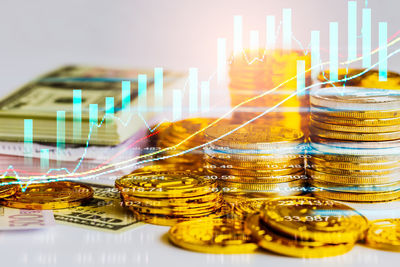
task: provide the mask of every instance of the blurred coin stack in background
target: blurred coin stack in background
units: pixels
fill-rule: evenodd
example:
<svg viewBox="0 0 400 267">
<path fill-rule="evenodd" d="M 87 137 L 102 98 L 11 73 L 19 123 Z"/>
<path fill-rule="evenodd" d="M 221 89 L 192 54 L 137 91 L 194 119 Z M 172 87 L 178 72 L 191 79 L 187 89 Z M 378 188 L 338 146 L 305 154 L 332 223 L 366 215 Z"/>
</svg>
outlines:
<svg viewBox="0 0 400 267">
<path fill-rule="evenodd" d="M 400 89 L 400 74 L 393 72 L 387 72 L 387 81 L 381 81 L 379 77 L 379 70 L 368 70 L 366 73 L 365 69 L 338 69 L 338 80 L 341 82 L 327 83 L 321 86 L 323 87 L 342 86 L 346 85 L 347 86 L 355 87 L 374 88 L 396 90 Z M 326 78 L 331 76 L 329 70 L 319 74 L 318 79 L 321 82 L 325 82 L 330 79 Z M 347 77 L 353 77 L 350 79 L 344 79 Z"/>
<path fill-rule="evenodd" d="M 231 202 L 238 198 L 249 197 L 258 197 L 288 195 L 296 195 L 302 193 L 302 187 L 305 180 L 303 150 L 304 140 L 303 135 L 300 131 L 293 129 L 249 124 L 237 130 L 226 136 L 222 137 L 221 136 L 234 130 L 242 125 L 225 122 L 212 127 L 205 131 L 205 136 L 207 141 L 217 140 L 205 147 L 204 151 L 205 155 L 205 167 L 210 179 L 217 179 L 222 190 L 226 201 Z"/>
<path fill-rule="evenodd" d="M 239 110 L 233 114 L 233 118 L 236 123 L 243 123 L 253 118 L 287 98 L 292 94 L 296 94 L 283 103 L 277 108 L 255 121 L 255 123 L 263 124 L 267 123 L 272 126 L 284 125 L 291 128 L 300 129 L 307 135 L 308 129 L 308 119 L 309 95 L 307 91 L 297 93 L 298 82 L 296 78 L 298 66 L 304 67 L 305 70 L 309 69 L 311 64 L 311 58 L 310 54 L 306 55 L 302 52 L 297 51 L 271 50 L 260 49 L 256 51 L 252 50 L 246 50 L 241 54 L 235 56 L 230 66 L 229 75 L 230 80 L 229 87 L 231 98 L 231 105 L 235 106 L 247 100 L 260 95 L 272 89 L 277 88 L 266 95 L 250 101 L 241 106 Z M 311 83 L 311 77 L 310 72 L 304 73 L 299 75 L 304 78 L 304 86 L 309 86 Z"/>
<path fill-rule="evenodd" d="M 149 223 L 164 225 L 172 225 L 178 222 L 188 220 L 214 216 L 214 217 L 222 215 L 222 197 L 215 180 L 206 179 L 194 171 L 190 171 L 178 170 L 173 167 L 167 171 L 169 165 L 155 165 L 153 166 L 147 166 L 117 180 L 115 185 L 120 192 L 124 205 L 132 211 L 138 219 Z"/>
<path fill-rule="evenodd" d="M 179 156 L 172 156 L 187 150 L 203 144 L 205 144 L 204 133 L 200 132 L 178 146 L 177 145 L 200 130 L 212 123 L 216 119 L 208 118 L 189 118 L 191 119 L 186 119 L 172 123 L 165 123 L 160 126 L 156 139 L 156 144 L 160 149 L 169 148 L 158 157 L 167 157 L 162 161 L 171 163 L 180 164 L 203 165 L 203 154 L 202 149 L 194 150 Z"/>
<path fill-rule="evenodd" d="M 311 185 L 318 189 L 313 193 L 319 196 L 343 201 L 366 202 L 388 201 L 400 198 L 400 94 L 394 90 L 372 89 L 357 87 L 328 87 L 312 91 L 311 97 L 310 142 L 310 157 L 307 167 L 307 173 L 310 178 Z"/>
</svg>

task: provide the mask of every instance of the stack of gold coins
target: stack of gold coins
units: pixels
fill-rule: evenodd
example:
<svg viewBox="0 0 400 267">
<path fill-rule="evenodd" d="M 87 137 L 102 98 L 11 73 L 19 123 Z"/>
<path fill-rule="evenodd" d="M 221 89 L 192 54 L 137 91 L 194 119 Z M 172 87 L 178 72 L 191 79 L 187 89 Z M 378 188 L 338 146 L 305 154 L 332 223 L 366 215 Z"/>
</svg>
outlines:
<svg viewBox="0 0 400 267">
<path fill-rule="evenodd" d="M 198 218 L 217 216 L 221 215 L 222 199 L 221 194 L 217 187 L 215 180 L 209 180 L 192 171 L 177 171 L 174 169 L 166 171 L 161 168 L 151 168 L 154 166 L 147 166 L 142 171 L 138 170 L 129 175 L 123 177 L 116 180 L 116 187 L 119 189 L 124 205 L 134 212 L 138 219 L 150 223 L 164 225 L 171 225 L 177 222 Z"/>
<path fill-rule="evenodd" d="M 193 150 L 188 153 L 180 154 L 183 152 L 203 144 L 205 143 L 203 131 L 197 134 L 194 134 L 216 120 L 215 119 L 209 118 L 191 118 L 175 122 L 166 126 L 166 124 L 162 125 L 156 141 L 157 146 L 163 149 L 168 149 L 159 156 L 166 157 L 164 161 L 172 163 L 183 164 L 189 163 L 190 164 L 202 164 L 202 159 L 203 155 L 201 149 Z M 188 138 L 189 140 L 183 141 Z M 190 139 L 189 137 L 193 135 Z"/>
<path fill-rule="evenodd" d="M 304 174 L 304 158 L 302 154 L 304 142 L 303 135 L 300 131 L 292 129 L 249 124 L 244 126 L 239 124 L 233 124 L 228 122 L 224 122 L 208 129 L 205 131 L 206 138 L 211 144 L 205 147 L 205 159 L 206 163 L 205 167 L 208 173 L 208 179 L 217 179 L 225 195 L 229 196 L 233 195 L 239 197 L 253 197 L 268 196 L 291 195 L 302 193 L 305 175 Z"/>
<path fill-rule="evenodd" d="M 31 209 L 38 210 L 47 209 L 61 209 L 79 206 L 84 203 L 91 200 L 94 192 L 92 188 L 86 185 L 78 183 L 65 181 L 59 181 L 38 183 L 22 184 L 20 185 L 16 184 L 17 180 L 12 178 L 6 178 L 0 180 L 0 192 L 0 204 L 7 207 L 22 209 Z"/>
<path fill-rule="evenodd" d="M 251 215 L 246 220 L 246 226 L 251 232 L 253 237 L 259 246 L 267 250 L 280 254 L 295 257 L 304 257 L 306 258 L 334 256 L 343 254 L 351 250 L 357 241 L 363 238 L 364 233 L 368 226 L 367 220 L 361 215 L 349 207 L 329 200 L 310 197 L 298 196 L 300 197 L 285 197 L 270 200 L 262 207 L 260 213 Z"/>
<path fill-rule="evenodd" d="M 343 86 L 343 85 L 355 87 L 374 88 L 396 90 L 400 89 L 400 74 L 393 72 L 387 72 L 387 81 L 381 81 L 379 77 L 379 70 L 370 70 L 366 72 L 365 69 L 338 69 L 338 79 L 340 82 L 331 83 L 327 83 L 322 86 L 324 87 L 339 86 Z M 330 74 L 328 70 L 324 73 L 320 73 L 317 79 L 321 82 L 326 82 Z"/>
<path fill-rule="evenodd" d="M 306 90 L 305 92 L 297 91 L 297 83 L 298 61 L 304 61 L 305 70 L 309 69 L 311 64 L 311 56 L 299 51 L 270 50 L 261 49 L 257 50 L 246 50 L 241 54 L 235 56 L 230 67 L 229 73 L 230 81 L 229 87 L 231 98 L 231 105 L 234 106 L 272 90 L 264 96 L 258 98 L 247 102 L 233 115 L 233 119 L 238 123 L 242 123 L 251 119 L 279 103 L 287 98 L 287 100 L 276 108 L 255 122 L 261 124 L 267 124 L 277 126 L 284 125 L 301 130 L 306 134 L 308 130 L 308 117 L 309 97 Z M 304 85 L 308 87 L 311 83 L 310 71 L 304 74 Z"/>
<path fill-rule="evenodd" d="M 342 201 L 369 202 L 386 201 L 397 199 L 400 195 L 400 95 L 397 91 L 380 89 L 372 89 L 356 87 L 328 87 L 313 91 L 311 96 L 310 145 L 310 156 L 307 173 L 311 179 L 311 185 L 318 189 L 313 194 Z"/>
</svg>

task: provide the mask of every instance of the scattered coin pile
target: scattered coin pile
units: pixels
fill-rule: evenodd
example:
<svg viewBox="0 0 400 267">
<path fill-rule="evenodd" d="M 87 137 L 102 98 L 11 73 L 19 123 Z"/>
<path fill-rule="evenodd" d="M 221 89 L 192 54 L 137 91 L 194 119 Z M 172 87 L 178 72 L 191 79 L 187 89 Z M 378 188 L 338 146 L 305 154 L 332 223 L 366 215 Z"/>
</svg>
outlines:
<svg viewBox="0 0 400 267">
<path fill-rule="evenodd" d="M 254 125 L 250 124 L 245 126 L 228 122 L 225 122 L 209 128 L 205 131 L 206 141 L 215 141 L 207 146 L 204 151 L 205 155 L 205 164 L 210 179 L 217 179 L 225 195 L 252 196 L 269 196 L 294 195 L 302 193 L 304 178 L 304 158 L 302 154 L 304 142 L 303 134 L 298 130 L 276 127 L 270 127 L 263 125 Z M 239 129 L 224 137 L 223 135 L 236 129 Z"/>
<path fill-rule="evenodd" d="M 210 118 L 192 118 L 175 122 L 172 124 L 163 124 L 157 137 L 156 145 L 162 149 L 168 148 L 161 156 L 166 158 L 162 161 L 178 164 L 182 163 L 197 164 L 201 164 L 202 160 L 203 154 L 201 149 L 194 150 L 184 154 L 177 156 L 176 155 L 200 145 L 204 144 L 204 135 L 202 131 L 184 142 L 181 142 L 205 127 L 215 120 Z"/>
<path fill-rule="evenodd" d="M 310 158 L 307 173 L 311 179 L 311 185 L 322 190 L 313 192 L 317 195 L 333 199 L 345 201 L 367 202 L 388 201 L 400 198 L 400 95 L 397 91 L 378 89 L 371 89 L 355 87 L 348 87 L 342 88 L 329 87 L 314 91 L 311 96 L 310 147 Z"/>
<path fill-rule="evenodd" d="M 72 182 L 63 181 L 27 184 L 18 185 L 16 179 L 12 178 L 5 178 L 0 180 L 0 183 L 4 183 L 0 187 L 0 204 L 7 207 L 22 209 L 32 209 L 36 210 L 49 209 L 61 209 L 79 206 L 93 198 L 93 189 L 90 187 L 83 184 Z"/>
<path fill-rule="evenodd" d="M 264 116 L 256 120 L 255 123 L 272 125 L 277 126 L 282 125 L 301 130 L 307 135 L 308 129 L 308 116 L 309 98 L 307 91 L 297 93 L 297 80 L 292 78 L 297 75 L 297 61 L 304 61 L 304 65 L 306 70 L 310 68 L 311 64 L 311 58 L 310 54 L 306 55 L 301 51 L 268 50 L 262 49 L 258 50 L 246 50 L 240 55 L 235 56 L 230 66 L 229 75 L 230 80 L 229 89 L 231 97 L 231 105 L 236 106 L 244 101 L 260 95 L 270 90 L 273 90 L 264 96 L 255 99 L 241 106 L 240 111 L 234 113 L 233 118 L 235 122 L 242 123 L 251 119 L 277 104 L 292 94 L 296 94 L 295 96 L 290 98 L 281 105 Z M 304 76 L 305 86 L 311 85 L 311 78 L 309 71 Z"/>
<path fill-rule="evenodd" d="M 172 225 L 180 221 L 190 220 L 196 218 L 221 216 L 224 211 L 222 204 L 222 197 L 215 180 L 206 179 L 195 171 L 187 171 L 177 170 L 174 166 L 167 170 L 168 166 L 162 166 L 156 165 L 145 167 L 116 180 L 116 186 L 119 190 L 124 204 L 129 209 L 134 212 L 138 219 L 150 223 L 162 225 Z"/>
<path fill-rule="evenodd" d="M 341 255 L 351 250 L 357 241 L 364 238 L 364 233 L 368 226 L 367 220 L 354 210 L 344 205 L 328 200 L 311 197 L 296 196 L 294 197 L 282 197 L 265 201 L 249 201 L 241 203 L 241 209 L 249 212 L 243 220 L 236 219 L 230 220 L 213 219 L 192 221 L 176 224 L 169 230 L 169 237 L 172 242 L 180 247 L 192 250 L 210 253 L 246 253 L 253 252 L 257 245 L 262 248 L 275 253 L 289 256 L 311 258 Z"/>
</svg>

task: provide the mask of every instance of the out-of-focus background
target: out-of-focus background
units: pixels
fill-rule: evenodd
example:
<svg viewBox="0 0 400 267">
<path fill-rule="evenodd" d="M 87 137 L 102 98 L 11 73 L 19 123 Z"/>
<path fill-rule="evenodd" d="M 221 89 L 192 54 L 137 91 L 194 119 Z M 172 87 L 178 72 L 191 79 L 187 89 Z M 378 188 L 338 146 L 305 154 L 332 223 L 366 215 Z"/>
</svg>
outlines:
<svg viewBox="0 0 400 267">
<path fill-rule="evenodd" d="M 233 22 L 233 15 L 243 15 L 243 39 L 244 45 L 248 44 L 250 30 L 260 30 L 260 45 L 265 44 L 265 15 L 276 15 L 277 25 L 282 17 L 282 8 L 293 8 L 293 34 L 306 49 L 310 41 L 310 30 L 321 30 L 321 47 L 329 50 L 329 21 L 339 21 L 339 31 L 340 53 L 347 56 L 347 0 L 281 0 L 277 1 L 267 0 L 198 0 L 148 0 L 144 1 L 130 0 L 73 0 L 63 1 L 41 0 L 30 1 L 22 0 L 1 0 L 0 5 L 0 67 L 1 79 L 0 96 L 39 75 L 60 65 L 68 63 L 78 63 L 116 67 L 152 67 L 160 66 L 165 68 L 186 71 L 190 67 L 198 67 L 200 74 L 199 79 L 205 80 L 216 69 L 217 55 L 217 37 L 227 37 L 228 51 L 232 50 Z M 396 33 L 400 28 L 400 2 L 393 0 L 359 0 L 358 5 L 358 33 L 361 34 L 361 9 L 367 5 L 372 9 L 372 48 L 378 47 L 378 21 L 388 21 L 388 37 Z M 400 70 L 400 61 L 397 56 L 389 59 L 389 70 Z M 322 58 L 328 60 L 328 53 L 322 52 Z M 300 48 L 299 44 L 293 41 L 293 48 Z M 361 54 L 361 38 L 358 42 Z"/>
</svg>

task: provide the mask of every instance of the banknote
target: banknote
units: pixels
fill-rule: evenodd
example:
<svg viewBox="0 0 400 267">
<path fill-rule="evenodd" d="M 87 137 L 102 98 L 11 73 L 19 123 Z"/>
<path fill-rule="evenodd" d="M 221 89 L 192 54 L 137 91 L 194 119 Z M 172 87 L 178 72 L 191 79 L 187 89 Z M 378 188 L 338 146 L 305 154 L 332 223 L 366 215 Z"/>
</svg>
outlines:
<svg viewBox="0 0 400 267">
<path fill-rule="evenodd" d="M 0 100 L 0 125 L 5 125 L 9 127 L 0 127 L 0 140 L 4 141 L 19 142 L 23 141 L 25 136 L 25 129 L 31 131 L 33 136 L 33 142 L 57 144 L 57 136 L 62 136 L 62 143 L 85 146 L 89 141 L 90 145 L 112 146 L 120 144 L 146 126 L 143 121 L 147 122 L 156 116 L 157 108 L 168 107 L 172 99 L 168 95 L 172 88 L 184 88 L 184 80 L 182 74 L 163 70 L 161 85 L 163 100 L 161 104 L 155 100 L 155 82 L 153 69 L 121 69 L 81 66 L 63 66 L 28 83 Z M 145 92 L 142 98 L 139 113 L 138 86 L 138 74 L 146 76 Z M 32 120 L 31 126 L 26 127 L 27 119 Z M 130 81 L 123 88 L 122 81 Z M 97 123 L 98 127 L 94 127 L 93 123 Z"/>
<path fill-rule="evenodd" d="M 54 217 L 57 223 L 80 227 L 95 230 L 118 233 L 141 226 L 143 223 L 138 221 L 129 210 L 125 209 L 121 206 L 121 200 L 118 192 L 115 187 L 95 184 L 89 184 L 94 190 L 94 197 L 90 202 L 78 207 L 74 208 L 54 211 Z"/>
<path fill-rule="evenodd" d="M 36 229 L 45 228 L 51 226 L 55 224 L 52 210 L 28 210 L 8 208 L 4 207 L 0 207 L 0 230 L 21 230 Z"/>
</svg>

